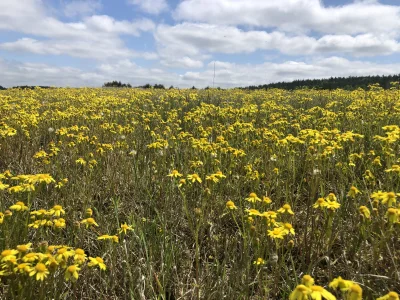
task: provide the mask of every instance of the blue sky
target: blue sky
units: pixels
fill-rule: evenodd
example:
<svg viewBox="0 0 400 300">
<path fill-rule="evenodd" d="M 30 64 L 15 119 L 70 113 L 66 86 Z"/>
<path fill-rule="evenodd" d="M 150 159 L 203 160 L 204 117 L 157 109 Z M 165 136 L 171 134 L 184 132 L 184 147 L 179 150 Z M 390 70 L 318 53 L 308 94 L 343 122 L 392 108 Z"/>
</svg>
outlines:
<svg viewBox="0 0 400 300">
<path fill-rule="evenodd" d="M 0 84 L 7 87 L 21 84 L 63 86 L 101 86 L 105 81 L 118 80 L 136 85 L 160 83 L 182 87 L 196 86 L 203 87 L 212 85 L 215 65 L 215 85 L 223 87 L 243 86 L 299 79 L 338 76 L 400 74 L 400 1 L 392 0 L 175 0 L 0 0 Z"/>
</svg>

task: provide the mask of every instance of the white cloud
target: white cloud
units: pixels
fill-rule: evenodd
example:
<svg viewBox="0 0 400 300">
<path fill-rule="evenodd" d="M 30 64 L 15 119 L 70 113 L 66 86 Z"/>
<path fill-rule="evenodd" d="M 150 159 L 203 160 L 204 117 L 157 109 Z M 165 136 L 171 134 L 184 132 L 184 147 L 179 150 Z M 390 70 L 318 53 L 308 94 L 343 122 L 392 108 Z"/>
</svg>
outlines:
<svg viewBox="0 0 400 300">
<path fill-rule="evenodd" d="M 168 9 L 168 5 L 166 0 L 128 0 L 128 3 L 138 6 L 140 10 L 141 10 L 147 13 L 157 15 L 164 11 Z"/>
<path fill-rule="evenodd" d="M 236 64 L 234 63 L 215 61 L 215 86 L 228 87 L 233 87 L 255 85 L 283 81 L 292 81 L 298 79 L 329 78 L 330 77 L 374 75 L 395 74 L 400 73 L 400 64 L 381 64 L 359 61 L 352 61 L 338 57 L 328 57 L 330 58 L 317 59 L 311 62 L 301 62 L 289 61 L 281 63 L 275 63 L 267 62 L 260 64 Z M 189 71 L 182 75 L 182 81 L 187 86 L 195 85 L 201 87 L 212 85 L 214 74 L 214 62 L 210 62 L 206 70 L 198 72 Z"/>
<path fill-rule="evenodd" d="M 142 32 L 154 30 L 155 26 L 150 19 L 140 19 L 132 21 L 118 20 L 106 15 L 95 15 L 85 18 L 78 22 L 62 22 L 52 16 L 46 10 L 42 1 L 36 0 L 21 0 L 17 2 L 21 5 L 15 5 L 16 2 L 11 0 L 2 0 L 0 3 L 0 30 L 8 30 L 32 35 L 47 38 L 44 42 L 31 38 L 23 38 L 16 41 L 0 44 L 0 48 L 12 51 L 28 51 L 39 54 L 63 54 L 82 57 L 99 59 L 108 58 L 113 58 L 120 59 L 121 57 L 138 56 L 154 59 L 155 54 L 144 53 L 140 54 L 126 47 L 122 41 L 120 35 L 140 36 Z"/>
<path fill-rule="evenodd" d="M 19 85 L 36 85 L 59 86 L 69 86 L 73 87 L 86 86 L 100 87 L 103 83 L 114 80 L 119 80 L 126 83 L 130 83 L 135 86 L 142 85 L 148 83 L 152 84 L 179 85 L 180 78 L 177 74 L 168 72 L 157 68 L 144 68 L 139 66 L 127 59 L 112 63 L 102 64 L 91 71 L 85 71 L 77 68 L 65 67 L 57 67 L 46 64 L 34 63 L 24 63 L 16 61 L 8 61 L 0 59 L 0 71 L 2 78 L 0 85 L 7 87 Z"/>
<path fill-rule="evenodd" d="M 239 53 L 250 53 L 260 50 L 277 50 L 282 53 L 292 55 L 339 54 L 345 53 L 356 57 L 392 54 L 400 51 L 400 44 L 395 40 L 383 34 L 379 35 L 365 34 L 353 36 L 349 35 L 326 35 L 318 39 L 304 35 L 294 36 L 275 31 L 269 32 L 258 30 L 244 31 L 232 26 L 207 24 L 203 23 L 182 23 L 174 26 L 164 25 L 159 25 L 155 32 L 155 38 L 157 42 L 160 56 L 164 65 L 179 65 L 180 62 L 183 67 L 188 67 L 193 68 L 197 66 L 183 63 L 181 57 L 199 62 L 210 57 L 208 56 L 214 53 L 236 54 Z M 197 67 L 202 67 L 199 63 Z"/>
<path fill-rule="evenodd" d="M 155 28 L 155 24 L 151 20 L 147 19 L 140 19 L 133 22 L 125 21 L 118 21 L 106 15 L 96 15 L 85 19 L 82 25 L 86 27 L 89 31 L 94 31 L 94 33 L 119 34 L 125 34 L 130 35 L 139 36 L 141 31 L 149 31 Z"/>
<path fill-rule="evenodd" d="M 354 36 L 346 35 L 326 35 L 319 39 L 315 48 L 316 52 L 323 53 L 344 53 L 356 56 L 364 56 L 385 55 L 395 53 L 400 51 L 400 44 L 396 40 L 384 35 L 376 36 L 372 34 L 363 34 L 352 37 Z"/>
<path fill-rule="evenodd" d="M 3 75 L 1 85 L 8 87 L 19 85 L 38 85 L 61 86 L 76 86 L 80 80 L 81 81 L 80 85 L 85 86 L 95 86 L 99 76 L 94 73 L 86 73 L 81 71 L 80 69 L 68 67 L 56 67 L 38 63 L 23 63 L 15 61 L 7 61 L 0 59 L 0 71 Z"/>
<path fill-rule="evenodd" d="M 382 4 L 376 1 L 360 1 L 341 6 L 327 7 L 319 0 L 281 0 L 277 1 L 247 0 L 183 0 L 178 6 L 175 12 L 175 17 L 180 20 L 184 20 L 206 22 L 211 24 L 246 25 L 277 28 L 279 30 L 290 32 L 298 32 L 313 31 L 325 33 L 340 34 L 379 33 L 395 32 L 400 29 L 400 7 Z"/>
<path fill-rule="evenodd" d="M 214 54 L 240 54 L 243 62 L 255 51 L 275 51 L 286 55 L 309 56 L 303 61 L 289 61 L 281 63 L 265 62 L 257 64 L 231 63 L 227 55 L 224 62 L 216 61 L 216 85 L 224 87 L 253 85 L 284 80 L 338 76 L 400 73 L 400 64 L 381 64 L 356 60 L 348 60 L 339 56 L 352 57 L 386 55 L 400 52 L 399 39 L 400 35 L 400 6 L 388 6 L 372 0 L 355 2 L 344 6 L 326 7 L 318 0 L 282 0 L 278 1 L 234 0 L 181 0 L 175 13 L 175 18 L 189 21 L 171 25 L 156 25 L 149 19 L 118 20 L 110 16 L 93 14 L 100 8 L 95 5 L 101 0 L 68 1 L 62 13 L 77 19 L 72 22 L 66 22 L 56 17 L 60 12 L 54 12 L 46 0 L 0 0 L 0 31 L 13 31 L 22 35 L 16 40 L 0 43 L 0 48 L 15 55 L 25 52 L 46 56 L 53 55 L 65 55 L 102 61 L 90 71 L 73 68 L 0 60 L 1 84 L 14 85 L 20 84 L 69 85 L 77 86 L 88 85 L 101 86 L 105 81 L 119 80 L 136 85 L 147 83 L 158 83 L 188 87 L 194 85 L 199 87 L 211 85 L 214 73 L 213 62 L 204 65 L 211 60 Z M 125 44 L 122 36 L 128 36 L 141 44 L 140 36 L 145 32 L 154 32 L 157 53 L 136 51 Z M 157 14 L 167 9 L 166 1 L 129 0 L 131 4 L 148 13 Z M 137 57 L 148 59 L 159 59 L 152 69 L 141 67 L 130 60 Z M 169 69 L 188 69 L 181 73 Z"/>
<path fill-rule="evenodd" d="M 202 68 L 205 64 L 200 60 L 193 59 L 187 56 L 181 57 L 171 57 L 173 56 L 167 57 L 163 56 L 162 55 L 161 64 L 167 67 L 176 68 L 193 69 Z"/>
<path fill-rule="evenodd" d="M 157 54 L 149 52 L 138 52 L 125 48 L 119 39 L 107 39 L 101 43 L 96 44 L 96 51 L 92 51 L 93 44 L 89 43 L 86 41 L 75 41 L 72 44 L 70 40 L 53 40 L 41 41 L 30 38 L 22 38 L 14 42 L 9 42 L 0 44 L 0 49 L 7 50 L 13 52 L 26 52 L 43 55 L 58 55 L 67 54 L 74 57 L 98 59 L 98 60 L 107 59 L 120 59 L 126 57 L 140 57 L 151 60 L 153 59 L 157 59 Z"/>
<path fill-rule="evenodd" d="M 103 63 L 92 71 L 84 71 L 76 68 L 64 67 L 56 67 L 44 64 L 23 63 L 14 61 L 0 60 L 0 72 L 3 78 L 0 84 L 7 87 L 17 85 L 81 86 L 100 86 L 105 82 L 115 80 L 130 83 L 135 86 L 149 83 L 153 84 L 160 83 L 167 86 L 172 85 L 182 87 L 203 87 L 212 85 L 214 74 L 214 62 L 210 62 L 204 70 L 198 72 L 190 71 L 181 74 L 157 68 L 144 68 L 127 59 L 112 63 Z M 314 60 L 310 62 L 301 62 L 289 61 L 281 63 L 275 63 L 267 62 L 259 64 L 239 64 L 217 61 L 215 63 L 215 86 L 226 87 L 233 87 L 264 84 L 266 83 L 299 79 L 326 78 L 333 76 L 350 76 L 373 75 L 396 74 L 400 73 L 400 64 L 382 64 L 360 61 L 352 61 L 338 57 L 331 57 Z"/>
<path fill-rule="evenodd" d="M 100 1 L 94 0 L 74 0 L 64 3 L 64 14 L 68 17 L 82 16 L 91 15 L 102 8 L 102 5 Z"/>
</svg>

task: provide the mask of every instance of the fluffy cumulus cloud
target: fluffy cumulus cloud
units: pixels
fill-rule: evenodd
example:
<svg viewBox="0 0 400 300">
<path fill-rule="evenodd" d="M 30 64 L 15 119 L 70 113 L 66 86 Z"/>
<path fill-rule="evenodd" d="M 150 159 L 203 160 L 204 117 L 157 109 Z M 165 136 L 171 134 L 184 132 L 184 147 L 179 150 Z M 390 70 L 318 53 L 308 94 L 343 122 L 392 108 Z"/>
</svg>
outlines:
<svg viewBox="0 0 400 300">
<path fill-rule="evenodd" d="M 157 59 L 157 54 L 153 52 L 139 52 L 126 48 L 119 39 L 113 38 L 108 38 L 101 42 L 94 44 L 79 40 L 72 42 L 68 39 L 48 40 L 38 40 L 30 38 L 22 38 L 14 42 L 8 42 L 0 44 L 0 49 L 16 52 L 28 52 L 43 55 L 58 55 L 67 54 L 74 57 L 76 57 L 102 60 L 105 59 L 113 59 L 117 58 L 120 59 L 124 57 L 140 57 L 151 60 L 153 59 Z M 96 49 L 92 49 L 95 45 Z"/>
<path fill-rule="evenodd" d="M 400 6 L 384 5 L 376 1 L 367 0 L 354 2 L 349 4 L 335 7 L 326 7 L 321 0 L 288 0 L 270 1 L 248 0 L 183 0 L 176 9 L 175 16 L 179 20 L 185 20 L 206 22 L 212 24 L 249 25 L 267 28 L 272 27 L 284 31 L 294 32 L 305 31 L 316 31 L 333 34 L 348 34 L 394 32 L 400 29 Z"/>
<path fill-rule="evenodd" d="M 129 3 L 139 7 L 141 10 L 147 13 L 156 15 L 168 9 L 168 5 L 166 1 L 167 0 L 129 0 Z"/>
<path fill-rule="evenodd" d="M 257 30 L 251 30 L 245 31 L 232 26 L 219 25 L 202 23 L 182 23 L 174 26 L 162 25 L 158 26 L 155 35 L 161 53 L 180 55 L 184 54 L 196 57 L 203 53 L 224 53 L 228 54 L 239 53 L 250 53 L 259 50 L 277 50 L 282 53 L 292 55 L 304 55 L 330 53 L 344 53 L 355 56 L 368 56 L 397 53 L 400 49 L 400 44 L 395 40 L 384 35 L 362 34 L 354 36 L 348 35 L 326 35 L 319 38 L 316 38 L 305 35 L 297 35 L 295 36 L 276 31 L 269 32 Z M 166 59 L 171 57 L 167 55 Z"/>
<path fill-rule="evenodd" d="M 400 74 L 400 3 L 389 5 L 377 0 L 347 0 L 341 5 L 332 5 L 333 1 L 317 0 L 289 0 L 271 1 L 249 0 L 182 0 L 178 1 L 156 0 L 123 0 L 115 4 L 111 10 L 108 2 L 101 0 L 1 0 L 0 5 L 0 53 L 6 53 L 7 60 L 0 60 L 1 85 L 34 84 L 81 86 L 98 86 L 108 80 L 120 80 L 136 85 L 147 83 L 158 83 L 183 87 L 212 85 L 215 65 L 215 84 L 222 87 L 242 86 L 297 79 L 355 75 Z M 71 68 L 66 57 L 80 58 Z M 50 57 L 60 58 L 56 66 Z M 34 56 L 35 63 L 28 62 Z M 385 63 L 379 62 L 385 56 Z"/>
<path fill-rule="evenodd" d="M 136 85 L 142 85 L 148 83 L 161 83 L 175 85 L 179 85 L 181 80 L 179 75 L 157 68 L 145 68 L 140 66 L 128 59 L 126 59 L 114 62 L 102 63 L 91 70 L 87 71 L 78 68 L 53 66 L 48 64 L 36 63 L 22 63 L 22 62 L 0 59 L 0 71 L 3 78 L 2 85 L 8 87 L 16 85 L 41 85 L 70 87 L 83 86 L 100 86 L 105 82 L 115 80 L 120 80 L 124 82 L 130 82 Z"/>
<path fill-rule="evenodd" d="M 143 32 L 152 30 L 155 26 L 153 21 L 143 18 L 131 21 L 123 20 L 118 20 L 106 15 L 93 15 L 89 17 L 84 17 L 81 21 L 75 22 L 63 22 L 49 14 L 43 2 L 36 0 L 22 0 L 17 2 L 9 0 L 2 0 L 0 3 L 0 30 L 6 30 L 31 35 L 39 38 L 28 38 L 24 37 L 12 42 L 0 43 L 0 49 L 19 52 L 27 51 L 37 54 L 50 54 L 55 55 L 64 54 L 77 57 L 92 58 L 101 59 L 115 57 L 141 56 L 153 59 L 157 55 L 149 53 L 143 53 L 141 54 L 126 47 L 122 41 L 119 35 L 129 35 L 137 37 Z"/>
<path fill-rule="evenodd" d="M 298 79 L 321 78 L 340 76 L 358 76 L 366 74 L 377 74 L 381 75 L 396 74 L 400 73 L 400 63 L 396 64 L 387 64 L 383 65 L 374 63 L 359 61 L 350 61 L 346 59 L 338 57 L 330 57 L 313 60 L 308 62 L 287 61 L 282 63 L 267 62 L 259 64 L 240 64 L 216 61 L 209 63 L 206 70 L 202 71 L 193 71 L 187 72 L 183 75 L 182 80 L 186 85 L 197 84 L 200 86 L 211 86 L 214 75 L 214 62 L 215 64 L 215 86 L 232 87 L 254 85 L 282 81 L 289 81 Z"/>
<path fill-rule="evenodd" d="M 102 5 L 100 1 L 92 0 L 74 0 L 64 3 L 64 14 L 68 17 L 72 17 L 90 15 L 94 14 L 96 12 L 101 9 Z"/>
<path fill-rule="evenodd" d="M 198 87 L 212 86 L 214 78 L 214 65 L 215 67 L 215 86 L 228 88 L 241 86 L 256 85 L 280 81 L 313 78 L 326 78 L 332 76 L 355 76 L 369 74 L 387 75 L 400 73 L 400 63 L 394 64 L 380 64 L 362 61 L 352 61 L 339 57 L 332 57 L 316 59 L 309 62 L 288 61 L 281 63 L 266 62 L 258 64 L 240 64 L 228 62 L 214 61 L 209 63 L 200 71 L 189 70 L 181 73 L 166 70 L 162 68 L 145 68 L 128 59 L 115 62 L 103 63 L 89 71 L 68 67 L 57 67 L 46 64 L 30 63 L 24 63 L 13 61 L 0 60 L 0 71 L 4 80 L 1 85 L 8 86 L 29 84 L 38 85 L 63 86 L 100 86 L 106 81 L 119 80 L 136 85 L 162 83 L 167 86 L 190 87 L 194 85 Z"/>
</svg>

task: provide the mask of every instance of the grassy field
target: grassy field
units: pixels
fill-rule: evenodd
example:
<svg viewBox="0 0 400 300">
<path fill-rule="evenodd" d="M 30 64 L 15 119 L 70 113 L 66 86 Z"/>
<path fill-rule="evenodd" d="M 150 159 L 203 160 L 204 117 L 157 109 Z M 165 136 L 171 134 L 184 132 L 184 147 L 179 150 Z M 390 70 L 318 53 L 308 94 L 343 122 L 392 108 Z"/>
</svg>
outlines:
<svg viewBox="0 0 400 300">
<path fill-rule="evenodd" d="M 400 291 L 400 207 L 396 199 L 400 197 L 400 91 L 395 83 L 392 89 L 385 91 L 373 85 L 369 91 L 264 90 L 251 92 L 238 90 L 42 89 L 28 90 L 9 89 L 0 93 L 0 299 L 322 299 L 399 299 L 395 291 Z"/>
</svg>

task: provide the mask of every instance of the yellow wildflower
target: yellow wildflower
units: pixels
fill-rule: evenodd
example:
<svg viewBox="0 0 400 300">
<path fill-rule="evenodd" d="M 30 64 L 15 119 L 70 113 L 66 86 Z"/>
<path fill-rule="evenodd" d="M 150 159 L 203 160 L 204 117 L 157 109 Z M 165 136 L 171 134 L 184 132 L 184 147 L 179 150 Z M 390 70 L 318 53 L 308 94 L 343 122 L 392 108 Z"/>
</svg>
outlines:
<svg viewBox="0 0 400 300">
<path fill-rule="evenodd" d="M 230 200 L 226 202 L 226 207 L 231 210 L 233 210 L 237 209 L 237 208 L 234 202 Z"/>
<path fill-rule="evenodd" d="M 6 249 L 1 252 L 1 262 L 6 262 L 15 259 L 17 254 L 20 253 L 16 250 L 12 249 Z"/>
<path fill-rule="evenodd" d="M 74 251 L 69 249 L 68 247 L 61 247 L 61 248 L 57 250 L 57 254 L 56 254 L 55 258 L 58 263 L 63 262 L 63 261 L 66 262 L 69 258 L 70 257 L 74 256 Z"/>
<path fill-rule="evenodd" d="M 335 201 L 331 201 L 327 199 L 326 200 L 326 207 L 331 210 L 334 211 L 340 207 L 340 203 L 339 203 Z"/>
<path fill-rule="evenodd" d="M 335 289 L 339 288 L 342 292 L 345 292 L 349 290 L 350 288 L 354 283 L 354 282 L 350 280 L 346 280 L 339 276 L 339 277 L 334 279 L 329 283 L 329 287 Z"/>
<path fill-rule="evenodd" d="M 66 223 L 65 219 L 61 218 L 57 219 L 55 219 L 53 225 L 54 223 L 54 227 L 57 229 L 61 229 L 66 227 Z"/>
<path fill-rule="evenodd" d="M 180 187 L 185 184 L 186 184 L 186 180 L 184 179 L 180 179 L 179 182 L 178 187 Z"/>
<path fill-rule="evenodd" d="M 261 258 L 257 258 L 257 260 L 252 263 L 256 265 L 261 265 L 265 264 L 265 260 Z"/>
<path fill-rule="evenodd" d="M 17 245 L 16 249 L 17 247 L 17 249 L 20 253 L 24 253 L 30 250 L 32 245 L 32 243 L 27 243 L 29 244 Z"/>
<path fill-rule="evenodd" d="M 379 300 L 399 300 L 399 295 L 395 292 L 392 291 L 390 292 L 384 296 L 383 296 L 379 298 L 376 299 Z"/>
<path fill-rule="evenodd" d="M 387 203 L 389 207 L 393 206 L 396 202 L 396 194 L 393 192 L 387 192 L 387 194 L 386 192 L 382 198 L 382 204 L 386 204 Z"/>
<path fill-rule="evenodd" d="M 221 171 L 217 171 L 214 175 L 219 178 L 222 179 L 222 178 L 226 178 L 226 177 Z"/>
<path fill-rule="evenodd" d="M 104 235 L 102 235 L 98 237 L 97 240 L 106 240 L 110 239 L 114 241 L 116 243 L 118 243 L 119 239 L 118 240 L 118 236 Z"/>
<path fill-rule="evenodd" d="M 284 223 L 282 229 L 283 231 L 286 235 L 289 234 L 295 235 L 295 232 L 293 226 L 289 223 Z"/>
<path fill-rule="evenodd" d="M 97 226 L 99 226 L 94 219 L 90 217 L 90 218 L 85 219 L 81 221 L 81 223 L 86 225 L 86 227 L 92 226 L 91 225 L 99 227 Z"/>
<path fill-rule="evenodd" d="M 292 210 L 290 205 L 288 204 L 283 205 L 280 209 L 276 210 L 280 213 L 287 213 L 291 215 L 294 215 L 294 212 Z"/>
<path fill-rule="evenodd" d="M 44 209 L 38 209 L 40 210 L 30 212 L 30 215 L 38 216 L 42 216 L 47 215 L 47 211 Z"/>
<path fill-rule="evenodd" d="M 313 206 L 313 208 L 323 208 L 327 206 L 327 204 L 324 198 L 318 198 L 318 199 Z"/>
<path fill-rule="evenodd" d="M 217 183 L 219 182 L 219 178 L 214 174 L 210 174 L 212 175 L 207 175 L 206 178 L 206 180 L 213 181 L 211 182 Z"/>
<path fill-rule="evenodd" d="M 309 295 L 311 295 L 311 289 L 306 286 L 300 283 L 290 295 L 289 298 L 289 300 L 307 300 L 309 299 Z"/>
<path fill-rule="evenodd" d="M 314 280 L 312 276 L 311 278 L 311 276 L 307 274 L 303 276 L 302 279 L 301 283 L 307 287 L 309 287 L 313 286 L 315 281 Z"/>
<path fill-rule="evenodd" d="M 75 248 L 74 261 L 79 264 L 80 264 L 84 263 L 87 259 L 87 255 L 85 253 L 83 249 L 77 248 L 76 250 Z"/>
<path fill-rule="evenodd" d="M 37 253 L 31 252 L 32 253 L 28 253 L 22 257 L 22 261 L 25 262 L 34 262 L 40 260 L 42 257 L 41 253 Z"/>
<path fill-rule="evenodd" d="M 18 193 L 24 191 L 24 188 L 22 186 L 18 185 L 11 187 L 7 189 L 9 193 Z"/>
<path fill-rule="evenodd" d="M 36 275 L 36 280 L 40 280 L 43 281 L 47 276 L 50 273 L 47 268 L 45 264 L 39 262 L 36 266 L 31 268 L 30 271 L 29 276 L 33 276 Z"/>
<path fill-rule="evenodd" d="M 269 220 L 278 218 L 277 217 L 277 213 L 274 211 L 268 211 L 264 212 L 260 215 L 263 217 L 267 218 Z"/>
<path fill-rule="evenodd" d="M 285 234 L 285 232 L 281 229 L 283 228 L 276 228 L 272 230 L 268 230 L 268 236 L 269 236 L 274 239 L 283 239 Z"/>
<path fill-rule="evenodd" d="M 254 209 L 247 209 L 246 211 L 248 212 L 249 216 L 261 216 L 261 214 L 258 210 Z"/>
<path fill-rule="evenodd" d="M 361 288 L 358 284 L 354 284 L 349 288 L 348 293 L 348 300 L 362 300 L 362 290 Z"/>
<path fill-rule="evenodd" d="M 127 225 L 126 223 L 122 224 L 121 223 L 120 228 L 121 228 L 119 232 L 120 233 L 124 232 L 125 235 L 127 232 L 127 230 L 131 230 L 132 232 L 133 228 L 131 225 Z"/>
<path fill-rule="evenodd" d="M 106 270 L 106 265 L 104 263 L 103 259 L 99 257 L 93 258 L 94 257 L 89 257 L 90 262 L 88 264 L 89 267 L 100 266 L 98 267 L 102 270 Z"/>
<path fill-rule="evenodd" d="M 184 176 L 177 171 L 178 170 L 174 170 L 168 175 L 167 176 L 176 178 Z"/>
<path fill-rule="evenodd" d="M 347 196 L 351 198 L 355 198 L 357 194 L 360 194 L 361 193 L 356 187 L 352 186 L 351 187 L 347 195 Z"/>
<path fill-rule="evenodd" d="M 322 287 L 317 285 L 314 285 L 310 287 L 312 292 L 311 293 L 311 298 L 314 300 L 320 300 L 323 298 L 329 300 L 336 300 L 336 297 L 333 295 L 328 291 Z"/>
<path fill-rule="evenodd" d="M 187 179 L 191 181 L 193 183 L 195 182 L 202 183 L 202 181 L 198 174 L 196 173 L 192 174 L 189 174 L 187 177 Z"/>
<path fill-rule="evenodd" d="M 19 264 L 14 268 L 14 272 L 17 273 L 29 273 L 30 271 L 31 265 L 28 263 L 21 263 Z"/>
<path fill-rule="evenodd" d="M 10 187 L 9 186 L 8 184 L 5 184 L 0 181 L 0 190 L 4 190 Z"/>
<path fill-rule="evenodd" d="M 54 205 L 53 208 L 48 211 L 49 216 L 50 215 L 53 215 L 57 217 L 61 217 L 60 216 L 65 214 L 65 211 L 64 211 L 62 206 L 60 205 Z"/>
<path fill-rule="evenodd" d="M 256 193 L 250 193 L 249 197 L 245 199 L 248 201 L 252 203 L 255 203 L 257 201 L 261 201 L 261 200 L 257 195 Z"/>
<path fill-rule="evenodd" d="M 81 157 L 75 161 L 77 163 L 75 164 L 79 164 L 83 166 L 84 166 L 88 163 Z"/>
<path fill-rule="evenodd" d="M 370 219 L 370 210 L 365 206 L 360 206 L 359 209 L 360 213 L 363 218 Z"/>
<path fill-rule="evenodd" d="M 13 205 L 8 208 L 11 210 L 20 211 L 24 211 L 28 210 L 28 208 L 23 202 L 19 201 L 17 202 Z"/>
<path fill-rule="evenodd" d="M 330 201 L 337 202 L 337 198 L 335 194 L 333 193 L 329 193 L 327 197 L 327 200 Z"/>
<path fill-rule="evenodd" d="M 86 215 L 87 217 L 91 217 L 93 214 L 93 210 L 91 208 L 87 208 L 86 211 Z"/>
<path fill-rule="evenodd" d="M 78 271 L 81 269 L 76 265 L 72 265 L 68 267 L 65 272 L 65 277 L 64 277 L 66 281 L 73 280 L 71 281 L 75 281 L 77 280 L 79 276 Z"/>
<path fill-rule="evenodd" d="M 389 208 L 387 211 L 386 216 L 388 219 L 389 223 L 393 223 L 392 224 L 397 222 L 398 220 L 399 210 L 394 208 Z"/>
<path fill-rule="evenodd" d="M 265 196 L 263 196 L 263 202 L 264 204 L 268 204 L 272 203 L 272 201 L 269 197 Z"/>
<path fill-rule="evenodd" d="M 55 181 L 50 174 L 36 174 L 35 176 L 34 174 L 33 182 L 36 182 L 49 184 L 55 182 Z"/>
<path fill-rule="evenodd" d="M 45 263 L 45 265 L 49 266 L 50 269 L 56 269 L 59 264 L 54 256 L 49 253 L 47 255 L 47 259 Z M 63 261 L 62 263 L 63 267 L 65 264 Z"/>
</svg>

